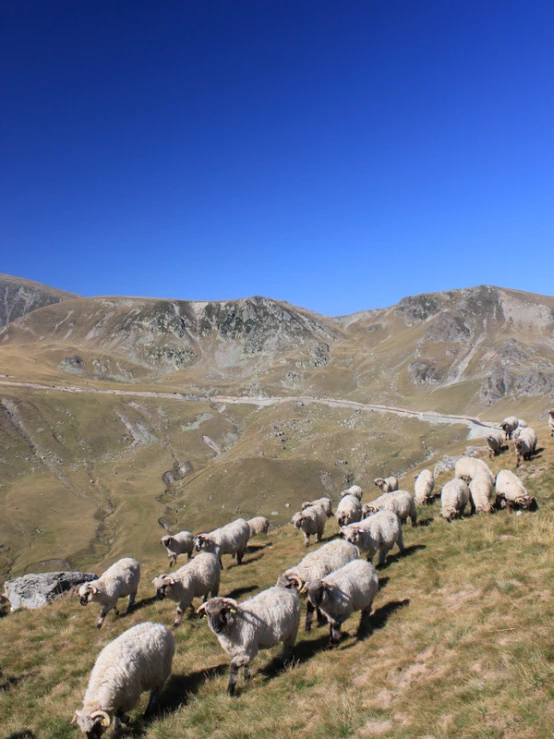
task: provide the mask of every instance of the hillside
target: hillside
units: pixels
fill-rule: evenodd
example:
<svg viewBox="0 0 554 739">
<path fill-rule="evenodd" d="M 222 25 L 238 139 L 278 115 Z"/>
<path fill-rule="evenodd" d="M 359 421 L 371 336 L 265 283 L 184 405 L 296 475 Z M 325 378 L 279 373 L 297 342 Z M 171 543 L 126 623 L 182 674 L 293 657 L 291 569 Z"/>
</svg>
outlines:
<svg viewBox="0 0 554 739">
<path fill-rule="evenodd" d="M 76 297 L 74 294 L 52 288 L 32 281 L 3 274 L 0 274 L 0 328 L 36 309 Z"/>
</svg>

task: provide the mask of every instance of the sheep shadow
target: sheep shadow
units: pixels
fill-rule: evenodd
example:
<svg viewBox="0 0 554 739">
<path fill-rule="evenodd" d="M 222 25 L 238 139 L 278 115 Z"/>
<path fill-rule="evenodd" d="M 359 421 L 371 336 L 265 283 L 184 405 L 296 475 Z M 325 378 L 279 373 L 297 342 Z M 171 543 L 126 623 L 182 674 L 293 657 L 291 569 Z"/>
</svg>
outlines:
<svg viewBox="0 0 554 739">
<path fill-rule="evenodd" d="M 36 739 L 35 733 L 30 730 L 26 729 L 22 731 L 18 731 L 7 736 L 7 739 Z"/>
<path fill-rule="evenodd" d="M 420 550 L 426 549 L 426 545 L 421 544 L 417 544 L 406 547 L 402 553 L 398 552 L 392 555 L 388 555 L 384 564 L 379 565 L 379 569 L 383 569 L 387 567 L 391 564 L 397 562 L 402 559 L 406 557 L 411 556 L 415 553 Z"/>
<path fill-rule="evenodd" d="M 16 687 L 20 683 L 29 678 L 35 677 L 38 673 L 36 672 L 31 672 L 20 675 L 16 677 L 7 677 L 4 681 L 0 683 L 0 692 L 7 692 Z"/>
<path fill-rule="evenodd" d="M 379 578 L 379 584 L 378 591 L 380 591 L 384 589 L 388 583 L 390 579 L 388 576 L 384 576 Z"/>
<path fill-rule="evenodd" d="M 158 600 L 156 595 L 144 598 L 139 601 L 135 603 L 131 611 L 131 613 L 142 609 L 153 604 Z M 122 618 L 123 616 L 126 614 L 122 614 Z"/>
<path fill-rule="evenodd" d="M 240 566 L 235 560 L 232 564 L 229 564 L 223 569 L 228 570 L 238 567 L 244 566 L 256 561 L 264 557 L 264 553 L 262 552 L 254 557 L 250 557 L 246 560 L 245 558 L 242 562 Z"/>
<path fill-rule="evenodd" d="M 252 585 L 250 586 L 238 587 L 229 592 L 229 593 L 226 597 L 231 598 L 236 600 L 243 595 L 247 594 L 258 589 L 258 585 Z"/>
<path fill-rule="evenodd" d="M 297 643 L 294 648 L 293 655 L 290 662 L 284 665 L 279 656 L 275 657 L 264 667 L 259 670 L 259 674 L 264 675 L 264 682 L 267 682 L 287 670 L 288 668 L 303 664 L 311 659 L 326 648 L 329 640 L 328 633 L 316 639 L 303 640 Z"/>
<path fill-rule="evenodd" d="M 360 624 L 356 633 L 356 639 L 352 642 L 340 648 L 343 650 L 353 648 L 359 642 L 363 641 L 371 636 L 374 631 L 384 628 L 389 618 L 397 611 L 402 608 L 407 607 L 410 603 L 410 599 L 405 599 L 401 601 L 391 601 L 382 606 L 374 611 L 369 618 L 365 622 Z M 341 639 L 348 635 L 343 632 Z"/>
<path fill-rule="evenodd" d="M 273 547 L 273 543 L 271 542 L 267 542 L 263 544 L 248 544 L 246 551 L 248 554 L 257 552 L 264 549 Z"/>
<path fill-rule="evenodd" d="M 418 527 L 426 527 L 430 525 L 434 520 L 434 518 L 433 517 L 429 517 L 424 519 L 420 519 L 417 524 Z"/>
</svg>

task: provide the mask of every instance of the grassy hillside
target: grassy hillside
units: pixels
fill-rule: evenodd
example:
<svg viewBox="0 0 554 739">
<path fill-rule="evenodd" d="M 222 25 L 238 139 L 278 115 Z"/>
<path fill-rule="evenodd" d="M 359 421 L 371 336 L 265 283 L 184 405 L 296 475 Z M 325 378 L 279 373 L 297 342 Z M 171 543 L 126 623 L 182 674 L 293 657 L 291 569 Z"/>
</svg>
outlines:
<svg viewBox="0 0 554 739">
<path fill-rule="evenodd" d="M 228 660 L 203 620 L 188 618 L 176 633 L 177 649 L 172 676 L 165 689 L 157 716 L 145 723 L 139 718 L 147 696 L 133 715 L 135 723 L 130 735 L 146 739 L 182 737 L 234 739 L 272 735 L 278 737 L 374 737 L 444 739 L 546 739 L 552 736 L 554 668 L 551 625 L 554 617 L 554 441 L 540 428 L 541 453 L 519 470 L 530 493 L 537 497 L 541 509 L 535 514 L 508 515 L 505 511 L 446 523 L 438 517 L 439 503 L 420 510 L 421 526 L 405 528 L 406 557 L 391 556 L 380 572 L 381 584 L 372 619 L 373 631 L 356 639 L 357 617 L 348 622 L 339 648 L 327 649 L 327 630 L 316 628 L 309 637 L 301 633 L 296 652 L 296 665 L 282 673 L 275 660 L 278 650 L 261 653 L 254 663 L 252 683 L 231 700 L 225 693 Z M 41 612 L 17 612 L 0 619 L 3 677 L 0 695 L 1 737 L 72 737 L 78 732 L 68 725 L 74 710 L 80 706 L 90 671 L 100 649 L 121 632 L 143 619 L 172 624 L 175 603 L 153 601 L 152 576 L 166 570 L 165 555 L 160 546 L 144 563 L 137 610 L 123 619 L 110 616 L 101 632 L 95 630 L 96 607 L 81 608 L 76 597 L 67 596 Z M 300 534 L 285 526 L 254 542 L 245 564 L 224 569 L 221 592 L 241 600 L 274 583 L 279 573 L 304 555 Z M 511 450 L 491 462 L 494 471 L 514 466 Z M 451 475 L 445 473 L 437 479 L 438 489 Z M 328 523 L 327 536 L 335 532 L 336 524 Z M 466 442 L 454 442 L 452 451 Z"/>
</svg>

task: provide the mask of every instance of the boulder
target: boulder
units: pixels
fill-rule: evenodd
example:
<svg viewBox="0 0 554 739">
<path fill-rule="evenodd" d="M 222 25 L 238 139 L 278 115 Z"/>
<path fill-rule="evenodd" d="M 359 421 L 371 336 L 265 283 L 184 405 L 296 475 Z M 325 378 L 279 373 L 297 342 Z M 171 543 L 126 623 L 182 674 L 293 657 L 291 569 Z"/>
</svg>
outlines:
<svg viewBox="0 0 554 739">
<path fill-rule="evenodd" d="M 12 612 L 21 608 L 34 609 L 44 607 L 56 598 L 77 585 L 97 579 L 96 574 L 79 572 L 62 572 L 30 574 L 5 582 L 5 595 L 9 599 Z"/>
</svg>

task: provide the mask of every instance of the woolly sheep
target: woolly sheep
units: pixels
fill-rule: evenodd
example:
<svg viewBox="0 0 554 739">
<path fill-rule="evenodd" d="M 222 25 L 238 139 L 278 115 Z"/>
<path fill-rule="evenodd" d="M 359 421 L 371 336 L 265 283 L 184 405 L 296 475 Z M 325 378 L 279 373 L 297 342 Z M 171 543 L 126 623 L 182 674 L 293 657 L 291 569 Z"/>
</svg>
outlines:
<svg viewBox="0 0 554 739">
<path fill-rule="evenodd" d="M 379 551 L 378 565 L 383 565 L 387 554 L 396 543 L 401 553 L 405 552 L 404 548 L 401 525 L 398 517 L 394 512 L 387 510 L 381 510 L 357 524 L 354 524 L 341 528 L 341 532 L 347 541 L 355 546 L 360 553 L 367 553 L 367 560 L 371 562 L 375 554 Z"/>
<path fill-rule="evenodd" d="M 230 695 L 234 694 L 240 668 L 244 667 L 244 676 L 247 681 L 250 677 L 250 664 L 260 649 L 269 649 L 283 642 L 283 651 L 281 659 L 284 663 L 290 660 L 297 635 L 300 620 L 301 604 L 299 593 L 295 590 L 275 586 L 267 589 L 250 599 L 240 604 L 230 598 L 212 598 L 202 605 L 197 612 L 207 614 L 209 627 L 216 636 L 222 648 L 231 657 L 230 672 L 227 691 Z"/>
<path fill-rule="evenodd" d="M 469 484 L 470 498 L 470 504 L 473 513 L 479 513 L 484 512 L 488 513 L 492 512 L 495 498 L 494 491 L 494 482 L 486 472 L 480 470 L 473 478 Z"/>
<path fill-rule="evenodd" d="M 405 523 L 409 516 L 414 527 L 417 523 L 417 513 L 414 495 L 407 490 L 398 490 L 390 493 L 383 494 L 370 503 L 363 506 L 363 513 L 370 516 L 374 513 L 380 510 L 388 510 L 394 512 L 399 518 L 401 523 Z"/>
<path fill-rule="evenodd" d="M 269 527 L 270 523 L 268 519 L 262 516 L 258 516 L 248 520 L 247 522 L 250 529 L 250 538 L 262 533 L 267 534 Z"/>
<path fill-rule="evenodd" d="M 536 451 L 537 439 L 537 433 L 530 427 L 523 429 L 518 437 L 514 442 L 514 446 L 516 454 L 516 467 L 518 467 L 522 458 L 527 461 L 529 461 Z"/>
<path fill-rule="evenodd" d="M 194 533 L 187 531 L 182 531 L 174 535 L 167 535 L 161 538 L 161 542 L 168 554 L 169 562 L 169 566 L 171 567 L 176 563 L 177 557 L 181 554 L 187 554 L 187 559 L 190 560 L 194 549 Z"/>
<path fill-rule="evenodd" d="M 308 580 L 319 579 L 358 557 L 358 549 L 354 545 L 342 540 L 333 540 L 320 547 L 316 550 L 308 554 L 296 565 L 288 569 L 280 575 L 277 581 L 277 586 L 287 588 L 295 588 L 300 592 Z M 310 631 L 313 618 L 313 606 L 308 602 L 305 626 L 305 631 Z"/>
<path fill-rule="evenodd" d="M 205 603 L 210 592 L 212 597 L 217 596 L 219 591 L 221 567 L 218 557 L 214 554 L 207 552 L 201 552 L 189 563 L 180 568 L 171 576 L 163 574 L 155 578 L 152 582 L 156 589 L 156 595 L 160 600 L 167 598 L 178 603 L 176 615 L 173 627 L 177 628 L 181 623 L 185 611 L 190 606 L 194 612 L 192 604 L 193 598 L 202 596 Z"/>
<path fill-rule="evenodd" d="M 305 546 L 308 547 L 310 543 L 310 536 L 315 535 L 317 544 L 321 541 L 326 521 L 326 515 L 322 508 L 318 506 L 310 506 L 299 512 L 295 513 L 292 519 L 292 523 L 295 527 L 303 532 L 304 536 Z"/>
<path fill-rule="evenodd" d="M 308 599 L 314 609 L 319 609 L 326 617 L 330 626 L 330 644 L 336 644 L 340 641 L 341 633 L 341 625 L 356 611 L 361 611 L 360 629 L 366 624 L 369 618 L 374 599 L 379 587 L 378 576 L 374 566 L 369 562 L 355 559 L 322 579 L 312 580 L 306 584 Z"/>
<path fill-rule="evenodd" d="M 478 471 L 485 471 L 494 481 L 494 478 L 490 469 L 486 463 L 483 460 L 465 456 L 457 460 L 455 464 L 455 477 L 463 479 L 468 481 L 472 479 Z"/>
<path fill-rule="evenodd" d="M 343 496 L 340 500 L 336 510 L 335 516 L 340 527 L 360 520 L 362 516 L 362 507 L 359 499 L 355 495 L 349 494 Z"/>
<path fill-rule="evenodd" d="M 96 580 L 83 584 L 79 589 L 80 602 L 83 607 L 94 601 L 102 605 L 102 611 L 97 623 L 97 629 L 101 628 L 109 611 L 114 609 L 115 614 L 119 615 L 117 604 L 118 598 L 129 597 L 126 613 L 130 611 L 135 600 L 140 579 L 140 565 L 134 558 L 123 558 L 115 563 Z"/>
<path fill-rule="evenodd" d="M 432 502 L 432 496 L 434 488 L 434 474 L 432 470 L 428 469 L 424 469 L 420 474 L 416 476 L 414 488 L 415 496 L 415 500 L 418 505 L 424 505 Z"/>
<path fill-rule="evenodd" d="M 551 434 L 554 438 L 554 409 L 548 411 L 549 415 L 548 419 L 548 423 L 550 430 Z"/>
<path fill-rule="evenodd" d="M 519 419 L 513 416 L 504 418 L 499 427 L 504 431 L 505 436 L 505 440 L 511 439 L 513 433 L 517 428 L 519 424 Z"/>
<path fill-rule="evenodd" d="M 199 534 L 194 538 L 195 546 L 198 551 L 202 550 L 211 552 L 217 555 L 221 559 L 222 555 L 227 554 L 231 554 L 235 558 L 240 566 L 250 537 L 250 528 L 246 520 L 240 518 L 224 526 L 206 534 Z"/>
<path fill-rule="evenodd" d="M 174 639 L 169 629 L 161 624 L 144 622 L 129 629 L 107 645 L 100 653 L 92 670 L 83 701 L 83 708 L 75 712 L 73 722 L 91 739 L 99 739 L 113 723 L 115 731 L 119 732 L 121 721 L 128 723 L 129 719 L 127 713 L 137 705 L 142 692 L 151 691 L 145 715 L 151 711 L 170 673 L 175 649 Z"/>
<path fill-rule="evenodd" d="M 485 437 L 487 444 L 489 448 L 489 458 L 495 456 L 501 452 L 503 447 L 504 439 L 504 434 L 500 431 L 494 430 L 490 430 L 488 434 Z"/>
<path fill-rule="evenodd" d="M 362 498 L 363 494 L 362 488 L 357 485 L 353 485 L 339 494 L 341 498 L 348 495 L 352 495 L 356 497 L 360 502 Z"/>
<path fill-rule="evenodd" d="M 327 497 L 324 497 L 310 502 L 304 502 L 301 507 L 302 510 L 310 506 L 318 506 L 322 508 L 326 514 L 327 518 L 332 518 L 333 514 L 332 506 L 333 504 L 331 499 Z"/>
<path fill-rule="evenodd" d="M 528 494 L 526 489 L 519 477 L 509 470 L 501 470 L 498 474 L 496 480 L 496 498 L 497 506 L 500 506 L 501 501 L 505 502 L 509 514 L 515 509 L 523 508 L 527 510 L 534 511 L 538 509 L 536 499 Z"/>
<path fill-rule="evenodd" d="M 448 520 L 461 517 L 469 500 L 469 489 L 466 483 L 461 479 L 455 478 L 444 485 L 441 491 L 441 515 Z"/>
<path fill-rule="evenodd" d="M 379 477 L 374 480 L 374 484 L 381 489 L 382 493 L 387 493 L 392 492 L 398 490 L 398 480 L 395 476 L 391 476 L 386 478 Z"/>
</svg>

